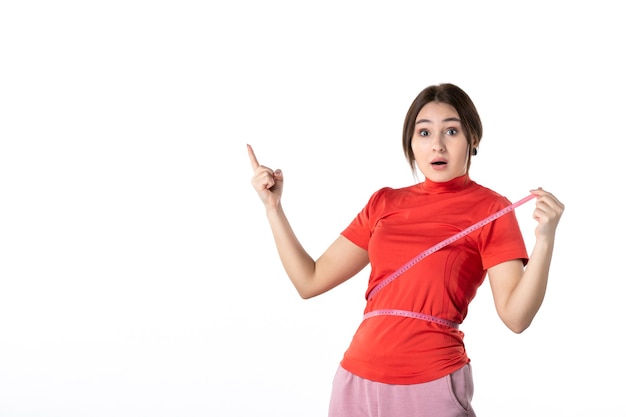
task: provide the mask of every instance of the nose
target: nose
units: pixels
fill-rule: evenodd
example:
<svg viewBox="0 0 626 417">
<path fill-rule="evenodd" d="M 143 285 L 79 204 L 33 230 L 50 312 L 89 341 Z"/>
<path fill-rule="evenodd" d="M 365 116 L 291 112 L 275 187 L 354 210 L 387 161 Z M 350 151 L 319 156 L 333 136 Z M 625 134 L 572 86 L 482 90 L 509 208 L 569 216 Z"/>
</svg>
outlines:
<svg viewBox="0 0 626 417">
<path fill-rule="evenodd" d="M 443 135 L 433 135 L 432 138 L 432 150 L 436 152 L 442 152 L 445 150 L 444 139 Z"/>
</svg>

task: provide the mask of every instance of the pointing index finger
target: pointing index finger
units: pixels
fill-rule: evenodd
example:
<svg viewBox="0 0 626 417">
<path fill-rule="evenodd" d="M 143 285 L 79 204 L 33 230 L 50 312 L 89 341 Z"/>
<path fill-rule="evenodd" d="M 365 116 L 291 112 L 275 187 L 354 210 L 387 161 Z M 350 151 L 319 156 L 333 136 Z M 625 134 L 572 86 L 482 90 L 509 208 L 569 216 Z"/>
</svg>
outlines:
<svg viewBox="0 0 626 417">
<path fill-rule="evenodd" d="M 247 144 L 247 148 L 249 157 L 251 164 L 253 170 L 256 170 L 259 166 L 259 164 L 251 145 Z"/>
</svg>

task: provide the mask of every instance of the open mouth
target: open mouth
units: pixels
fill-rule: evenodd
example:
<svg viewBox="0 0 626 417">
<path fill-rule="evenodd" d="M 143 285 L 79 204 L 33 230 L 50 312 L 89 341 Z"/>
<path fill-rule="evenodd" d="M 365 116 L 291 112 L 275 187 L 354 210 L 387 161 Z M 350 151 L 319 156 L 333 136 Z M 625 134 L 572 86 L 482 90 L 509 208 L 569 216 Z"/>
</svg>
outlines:
<svg viewBox="0 0 626 417">
<path fill-rule="evenodd" d="M 434 161 L 430 163 L 433 165 L 444 165 L 448 163 L 444 161 L 443 161 Z"/>
</svg>

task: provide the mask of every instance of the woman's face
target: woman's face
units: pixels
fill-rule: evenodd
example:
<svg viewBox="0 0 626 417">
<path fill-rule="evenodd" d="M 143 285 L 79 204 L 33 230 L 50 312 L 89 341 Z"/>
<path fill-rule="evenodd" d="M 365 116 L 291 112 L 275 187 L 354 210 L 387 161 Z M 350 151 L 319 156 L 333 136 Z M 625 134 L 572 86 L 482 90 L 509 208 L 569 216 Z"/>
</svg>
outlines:
<svg viewBox="0 0 626 417">
<path fill-rule="evenodd" d="M 446 182 L 463 175 L 467 172 L 467 166 L 469 155 L 469 148 L 468 141 L 463 131 L 460 118 L 454 107 L 445 103 L 430 102 L 421 109 L 416 118 L 414 132 L 411 144 L 418 168 L 426 178 L 435 182 Z"/>
</svg>

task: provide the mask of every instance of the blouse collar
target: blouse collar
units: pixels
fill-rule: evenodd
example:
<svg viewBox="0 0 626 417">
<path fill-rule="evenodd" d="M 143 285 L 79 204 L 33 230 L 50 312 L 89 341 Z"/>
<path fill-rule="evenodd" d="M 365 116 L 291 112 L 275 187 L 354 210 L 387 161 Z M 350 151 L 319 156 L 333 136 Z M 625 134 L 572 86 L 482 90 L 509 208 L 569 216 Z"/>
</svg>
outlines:
<svg viewBox="0 0 626 417">
<path fill-rule="evenodd" d="M 432 193 L 455 192 L 464 189 L 474 182 L 470 179 L 468 174 L 464 174 L 449 181 L 443 182 L 436 182 L 432 181 L 427 178 L 421 184 L 422 188 L 426 191 Z"/>
</svg>

